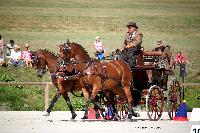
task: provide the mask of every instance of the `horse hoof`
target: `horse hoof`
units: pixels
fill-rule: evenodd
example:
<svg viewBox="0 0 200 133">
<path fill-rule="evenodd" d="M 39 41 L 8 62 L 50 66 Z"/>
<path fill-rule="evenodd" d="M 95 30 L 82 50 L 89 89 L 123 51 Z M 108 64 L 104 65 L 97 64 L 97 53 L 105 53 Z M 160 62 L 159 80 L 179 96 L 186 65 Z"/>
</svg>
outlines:
<svg viewBox="0 0 200 133">
<path fill-rule="evenodd" d="M 128 119 L 132 119 L 132 115 L 130 113 L 128 116 Z"/>
<path fill-rule="evenodd" d="M 138 113 L 133 112 L 132 116 L 136 117 L 140 117 L 140 114 Z"/>
<path fill-rule="evenodd" d="M 114 117 L 116 118 L 113 118 L 113 121 L 118 121 L 118 118 Z"/>
<path fill-rule="evenodd" d="M 73 114 L 71 119 L 76 119 L 74 118 L 78 115 L 75 113 Z"/>
<path fill-rule="evenodd" d="M 47 112 L 47 113 L 42 116 L 49 116 L 51 114 Z"/>
<path fill-rule="evenodd" d="M 85 116 L 80 119 L 89 119 L 87 118 L 89 117 Z"/>
</svg>

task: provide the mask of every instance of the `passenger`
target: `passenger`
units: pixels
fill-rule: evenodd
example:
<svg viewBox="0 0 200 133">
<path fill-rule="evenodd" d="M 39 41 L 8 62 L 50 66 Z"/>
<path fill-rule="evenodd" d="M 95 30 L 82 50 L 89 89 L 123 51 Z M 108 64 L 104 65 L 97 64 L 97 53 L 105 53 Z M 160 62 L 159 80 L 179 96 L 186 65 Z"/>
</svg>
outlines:
<svg viewBox="0 0 200 133">
<path fill-rule="evenodd" d="M 95 38 L 94 45 L 95 53 L 95 57 L 97 57 L 97 54 L 104 54 L 104 57 L 106 52 L 103 46 L 103 44 L 101 40 L 101 38 L 102 37 L 98 36 L 96 37 Z"/>
<path fill-rule="evenodd" d="M 165 65 L 165 69 L 168 70 L 172 69 L 174 63 L 174 59 L 169 45 L 167 45 L 164 50 L 164 51 L 161 56 L 163 58 Z"/>
<path fill-rule="evenodd" d="M 157 51 L 161 51 L 164 52 L 165 46 L 164 47 L 164 42 L 162 40 L 158 40 L 160 41 L 157 41 L 155 45 L 155 49 L 153 50 Z"/>
<path fill-rule="evenodd" d="M 121 53 L 120 49 L 116 49 L 116 51 L 114 53 L 114 60 L 119 60 L 123 57 L 121 57 Z"/>
</svg>

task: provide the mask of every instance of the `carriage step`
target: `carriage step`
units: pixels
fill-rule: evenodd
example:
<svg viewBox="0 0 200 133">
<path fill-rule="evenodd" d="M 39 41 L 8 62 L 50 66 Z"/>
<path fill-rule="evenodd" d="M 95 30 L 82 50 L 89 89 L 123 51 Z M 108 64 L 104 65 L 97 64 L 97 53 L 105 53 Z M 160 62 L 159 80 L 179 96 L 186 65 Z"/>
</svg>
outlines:
<svg viewBox="0 0 200 133">
<path fill-rule="evenodd" d="M 150 69 L 155 69 L 156 67 L 154 64 L 152 65 L 146 65 L 136 66 L 137 68 Z"/>
</svg>

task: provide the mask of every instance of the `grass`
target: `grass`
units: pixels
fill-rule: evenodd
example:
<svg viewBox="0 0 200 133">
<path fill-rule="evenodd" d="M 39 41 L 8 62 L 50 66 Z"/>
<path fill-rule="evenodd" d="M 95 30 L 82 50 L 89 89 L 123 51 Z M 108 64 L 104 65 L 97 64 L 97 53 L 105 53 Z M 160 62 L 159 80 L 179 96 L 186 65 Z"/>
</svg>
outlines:
<svg viewBox="0 0 200 133">
<path fill-rule="evenodd" d="M 87 49 L 91 56 L 93 56 L 93 42 L 95 36 L 100 35 L 108 52 L 115 50 L 116 48 L 120 48 L 124 40 L 124 34 L 126 31 L 126 24 L 130 21 L 135 21 L 144 35 L 142 45 L 149 50 L 153 49 L 155 42 L 159 39 L 161 39 L 171 46 L 174 55 L 180 50 L 193 63 L 193 67 L 187 67 L 188 73 L 186 78 L 186 82 L 200 82 L 200 49 L 199 45 L 200 39 L 200 1 L 198 0 L 147 0 L 100 0 L 102 1 L 94 0 L 42 0 L 0 0 L 1 5 L 0 12 L 0 33 L 3 37 L 6 43 L 8 43 L 10 39 L 14 39 L 17 45 L 21 46 L 23 48 L 26 42 L 30 45 L 32 50 L 44 49 L 47 48 L 54 52 L 58 52 L 58 45 L 66 41 L 67 38 L 82 45 Z M 26 68 L 20 69 L 10 68 L 0 68 L 0 74 L 4 73 L 11 76 L 17 81 L 51 81 L 48 73 L 45 77 L 41 79 L 37 78 L 34 71 Z M 66 109 L 65 103 L 61 100 L 55 109 Z M 37 89 L 35 90 L 30 88 L 30 92 L 25 89 L 20 93 L 31 93 L 35 94 Z M 14 109 L 6 103 L 2 105 L 15 110 L 23 108 Z M 42 105 L 43 100 L 42 96 L 36 95 L 41 99 L 39 105 Z M 7 93 L 0 93 L 3 95 L 8 95 L 10 90 L 9 88 Z M 194 104 L 190 104 L 193 106 L 198 106 Z M 178 75 L 178 71 L 176 71 L 177 77 Z M 22 109 L 27 110 L 27 107 Z M 19 89 L 15 91 L 22 91 Z M 0 92 L 3 92 L 2 88 Z M 19 95 L 17 92 L 13 92 Z M 30 108 L 34 110 L 35 108 Z"/>
</svg>

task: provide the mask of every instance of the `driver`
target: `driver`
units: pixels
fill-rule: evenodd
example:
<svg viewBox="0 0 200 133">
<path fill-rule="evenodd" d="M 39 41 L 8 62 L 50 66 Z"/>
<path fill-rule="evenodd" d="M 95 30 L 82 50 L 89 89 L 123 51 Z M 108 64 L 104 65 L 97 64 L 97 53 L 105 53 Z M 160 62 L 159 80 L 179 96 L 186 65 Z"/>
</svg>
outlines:
<svg viewBox="0 0 200 133">
<path fill-rule="evenodd" d="M 129 22 L 127 26 L 128 30 L 125 34 L 125 39 L 123 48 L 124 58 L 125 62 L 129 65 L 131 69 L 135 67 L 136 63 L 136 59 L 138 54 L 141 52 L 140 49 L 141 47 L 143 34 L 138 30 L 138 27 L 135 22 Z"/>
</svg>

